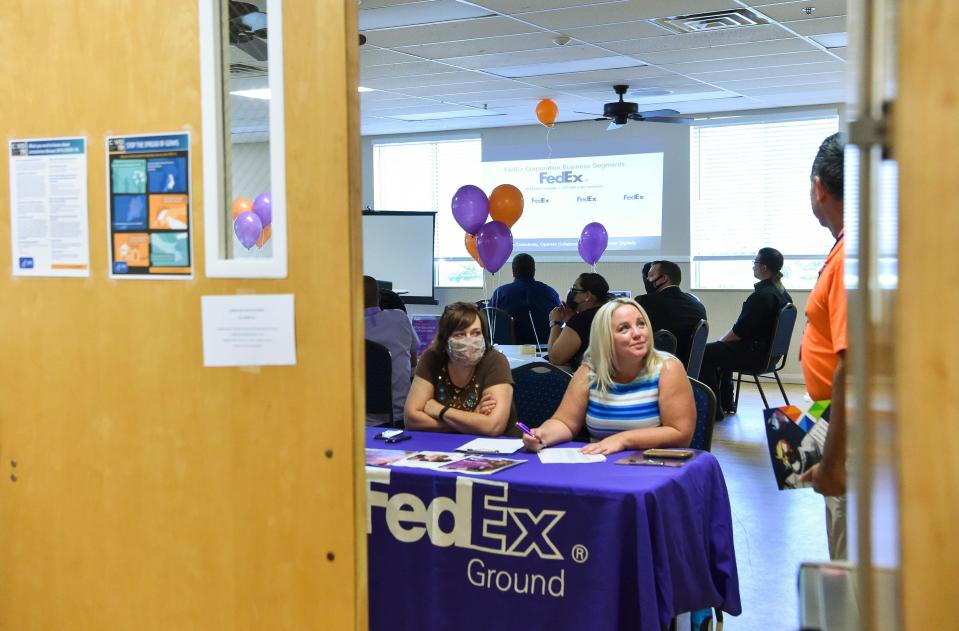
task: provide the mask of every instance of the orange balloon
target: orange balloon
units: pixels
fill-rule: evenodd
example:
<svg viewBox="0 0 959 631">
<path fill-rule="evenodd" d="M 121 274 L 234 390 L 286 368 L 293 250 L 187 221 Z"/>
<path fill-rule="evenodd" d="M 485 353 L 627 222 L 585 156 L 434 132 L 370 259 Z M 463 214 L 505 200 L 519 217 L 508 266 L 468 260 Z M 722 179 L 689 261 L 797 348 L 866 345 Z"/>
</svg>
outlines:
<svg viewBox="0 0 959 631">
<path fill-rule="evenodd" d="M 478 263 L 481 268 L 485 268 L 478 254 L 476 243 L 476 235 L 466 233 L 465 236 L 465 247 L 473 259 Z"/>
<path fill-rule="evenodd" d="M 272 229 L 272 224 L 267 226 L 262 229 L 260 237 L 257 239 L 256 244 L 257 247 L 262 248 L 271 237 Z"/>
<path fill-rule="evenodd" d="M 550 99 L 543 99 L 536 105 L 536 116 L 540 123 L 547 127 L 552 127 L 556 119 L 558 112 L 558 108 L 555 102 Z"/>
<path fill-rule="evenodd" d="M 524 208 L 524 199 L 522 193 L 516 186 L 509 184 L 503 184 L 494 188 L 489 198 L 489 210 L 491 218 L 496 221 L 500 221 L 511 228 L 521 216 Z"/>
<path fill-rule="evenodd" d="M 244 212 L 252 211 L 253 203 L 249 198 L 236 198 L 232 203 L 232 213 L 234 219 Z"/>
</svg>

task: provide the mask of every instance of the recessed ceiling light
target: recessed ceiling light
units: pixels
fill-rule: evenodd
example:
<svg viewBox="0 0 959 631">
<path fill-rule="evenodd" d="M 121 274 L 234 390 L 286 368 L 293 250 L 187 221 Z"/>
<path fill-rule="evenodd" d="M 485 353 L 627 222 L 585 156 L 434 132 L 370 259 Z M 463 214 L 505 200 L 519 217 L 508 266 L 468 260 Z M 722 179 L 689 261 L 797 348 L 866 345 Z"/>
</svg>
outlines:
<svg viewBox="0 0 959 631">
<path fill-rule="evenodd" d="M 358 86 L 358 92 L 362 93 L 374 91 L 374 89 L 362 86 Z"/>
<path fill-rule="evenodd" d="M 412 2 L 399 5 L 371 8 L 359 8 L 359 30 L 365 32 L 376 29 L 400 27 L 451 21 L 490 16 L 495 14 L 489 10 L 481 7 L 461 3 L 455 0 L 435 0 L 428 2 Z"/>
<path fill-rule="evenodd" d="M 848 33 L 844 32 L 835 33 L 823 34 L 811 36 L 812 39 L 827 48 L 838 48 L 848 46 Z"/>
</svg>

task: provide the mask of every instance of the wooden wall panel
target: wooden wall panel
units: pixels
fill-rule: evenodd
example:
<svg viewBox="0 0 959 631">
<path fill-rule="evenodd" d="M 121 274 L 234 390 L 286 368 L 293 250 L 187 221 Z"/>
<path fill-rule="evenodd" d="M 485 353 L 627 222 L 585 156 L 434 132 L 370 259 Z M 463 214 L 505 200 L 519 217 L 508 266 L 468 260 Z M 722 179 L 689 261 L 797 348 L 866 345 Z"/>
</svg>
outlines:
<svg viewBox="0 0 959 631">
<path fill-rule="evenodd" d="M 901 475 L 901 517 L 903 616 L 906 629 L 916 631 L 955 626 L 959 549 L 954 539 L 959 518 L 959 408 L 959 331 L 952 320 L 959 309 L 959 197 L 956 193 L 956 171 L 959 166 L 959 92 L 951 62 L 959 53 L 955 27 L 959 22 L 959 3 L 939 0 L 911 0 L 900 3 L 899 92 L 895 115 L 895 148 L 900 166 L 900 282 L 897 318 L 897 377 L 899 460 Z"/>
<path fill-rule="evenodd" d="M 0 104 L 4 138 L 86 134 L 89 142 L 89 191 L 92 276 L 88 279 L 19 279 L 11 277 L 7 160 L 0 171 L 0 384 L 0 629 L 344 629 L 365 627 L 365 538 L 362 533 L 362 440 L 355 383 L 362 373 L 359 227 L 351 209 L 358 208 L 355 3 L 286 0 L 284 7 L 290 275 L 283 281 L 209 280 L 198 263 L 196 280 L 185 282 L 112 281 L 107 279 L 104 134 L 189 130 L 193 133 L 194 260 L 204 261 L 197 0 L 9 0 L 0 23 L 0 73 L 9 89 Z M 200 295 L 239 292 L 296 294 L 298 365 L 254 370 L 202 368 Z"/>
</svg>

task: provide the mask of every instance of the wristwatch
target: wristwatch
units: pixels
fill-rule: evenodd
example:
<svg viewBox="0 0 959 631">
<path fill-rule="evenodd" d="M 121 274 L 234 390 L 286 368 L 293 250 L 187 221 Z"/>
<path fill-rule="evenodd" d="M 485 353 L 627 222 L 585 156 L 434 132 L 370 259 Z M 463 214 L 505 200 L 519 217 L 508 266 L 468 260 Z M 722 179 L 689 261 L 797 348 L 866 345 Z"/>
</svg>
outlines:
<svg viewBox="0 0 959 631">
<path fill-rule="evenodd" d="M 550 327 L 556 326 L 559 325 L 559 326 L 563 326 L 563 322 L 561 321 L 550 321 Z"/>
</svg>

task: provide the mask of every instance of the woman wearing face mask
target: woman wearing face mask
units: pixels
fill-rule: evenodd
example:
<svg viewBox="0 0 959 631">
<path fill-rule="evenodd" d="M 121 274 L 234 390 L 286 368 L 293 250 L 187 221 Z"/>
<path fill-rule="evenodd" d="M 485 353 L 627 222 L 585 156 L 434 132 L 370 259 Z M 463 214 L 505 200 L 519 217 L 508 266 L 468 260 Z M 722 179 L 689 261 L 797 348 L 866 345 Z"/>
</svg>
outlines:
<svg viewBox="0 0 959 631">
<path fill-rule="evenodd" d="M 517 414 L 512 404 L 513 382 L 508 361 L 503 354 L 489 347 L 489 328 L 486 320 L 475 304 L 459 302 L 448 306 L 439 321 L 436 337 L 431 345 L 419 359 L 404 411 L 406 429 L 422 431 L 456 432 L 494 436 L 506 434 L 514 436 L 522 435 L 516 428 Z"/>
<path fill-rule="evenodd" d="M 549 315 L 550 325 L 550 332 L 548 344 L 548 360 L 555 365 L 569 365 L 575 370 L 579 365 L 588 346 L 591 325 L 598 308 L 608 301 L 609 284 L 601 275 L 593 273 L 585 273 L 577 277 L 567 295 L 565 302 L 551 311 Z"/>
</svg>

